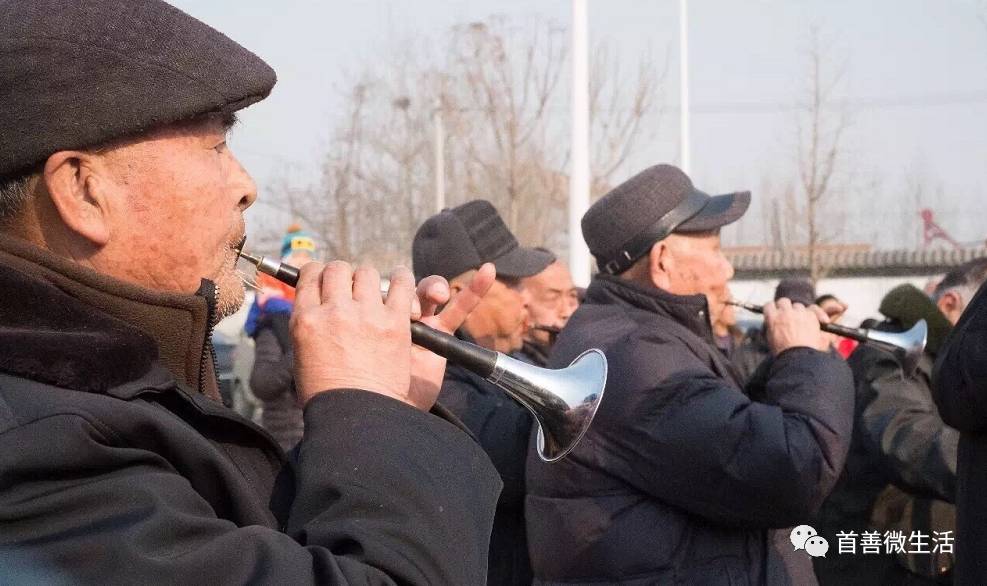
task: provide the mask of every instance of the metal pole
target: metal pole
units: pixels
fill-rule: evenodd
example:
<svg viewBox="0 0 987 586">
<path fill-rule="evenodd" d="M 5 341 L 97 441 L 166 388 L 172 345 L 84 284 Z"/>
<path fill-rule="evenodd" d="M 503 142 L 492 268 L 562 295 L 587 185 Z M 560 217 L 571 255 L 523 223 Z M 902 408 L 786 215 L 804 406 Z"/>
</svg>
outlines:
<svg viewBox="0 0 987 586">
<path fill-rule="evenodd" d="M 680 134 L 681 166 L 683 171 L 689 175 L 691 168 L 690 143 L 690 128 L 688 62 L 688 37 L 687 0 L 680 0 Z"/>
<path fill-rule="evenodd" d="M 570 177 L 569 212 L 569 226 L 568 230 L 570 267 L 574 283 L 580 286 L 587 286 L 590 280 L 591 261 L 589 251 L 582 237 L 581 226 L 581 219 L 589 206 L 590 192 L 589 145 L 588 35 L 587 0 L 573 0 L 572 5 L 572 165 Z"/>
<path fill-rule="evenodd" d="M 440 97 L 436 102 L 436 106 L 434 114 L 435 130 L 435 143 L 434 147 L 435 167 L 435 185 L 436 213 L 440 212 L 446 207 L 445 198 L 445 161 L 444 150 L 445 134 L 443 122 L 443 105 Z"/>
</svg>

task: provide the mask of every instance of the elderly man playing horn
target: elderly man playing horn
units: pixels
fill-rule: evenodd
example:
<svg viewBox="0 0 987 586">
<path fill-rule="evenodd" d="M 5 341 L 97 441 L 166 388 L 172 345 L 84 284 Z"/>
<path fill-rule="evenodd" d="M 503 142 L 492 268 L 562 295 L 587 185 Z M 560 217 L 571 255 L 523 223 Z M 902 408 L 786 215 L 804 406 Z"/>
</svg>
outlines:
<svg viewBox="0 0 987 586">
<path fill-rule="evenodd" d="M 487 546 L 500 484 L 494 467 L 466 431 L 433 409 L 445 361 L 410 344 L 409 321 L 420 311 L 430 325 L 452 333 L 494 280 L 489 265 L 450 302 L 447 283 L 434 277 L 416 287 L 410 270 L 396 270 L 385 302 L 376 271 L 339 262 L 302 268 L 292 323 L 297 391 L 304 405 L 305 434 L 290 463 L 270 435 L 220 404 L 208 333 L 217 321 L 240 306 L 244 293 L 234 267 L 244 234 L 243 211 L 256 200 L 255 185 L 225 143 L 233 113 L 269 95 L 276 78 L 267 64 L 226 37 L 160 0 L 0 0 L 0 583 L 119 584 L 480 584 L 486 577 Z"/>
<path fill-rule="evenodd" d="M 476 269 L 486 262 L 494 263 L 498 280 L 456 333 L 457 337 L 503 353 L 515 352 L 521 349 L 526 318 L 521 280 L 544 271 L 554 259 L 547 251 L 521 246 L 492 204 L 485 200 L 474 200 L 431 216 L 419 227 L 412 244 L 413 266 L 417 275 L 438 275 L 446 277 L 454 290 L 464 286 Z M 533 427 L 530 413 L 493 384 L 462 367 L 454 366 L 447 369 L 440 396 L 442 401 L 475 435 L 502 477 L 503 489 L 498 502 L 491 536 L 487 584 L 493 586 L 530 585 L 531 576 L 524 522 L 524 474 L 528 432 Z"/>
<path fill-rule="evenodd" d="M 582 218 L 583 234 L 602 271 L 588 287 L 585 302 L 574 312 L 554 348 L 548 366 L 565 365 L 586 348 L 603 348 L 610 364 L 605 396 L 590 431 L 564 462 L 547 466 L 528 455 L 526 516 L 533 571 L 538 584 L 814 584 L 810 555 L 794 549 L 787 528 L 807 523 L 840 475 L 850 439 L 854 389 L 847 365 L 829 351 L 829 339 L 819 330 L 823 312 L 781 299 L 764 307 L 773 359 L 764 366 L 763 387 L 744 389 L 736 370 L 714 345 L 710 321 L 723 307 L 733 269 L 720 250 L 719 228 L 738 219 L 749 205 L 749 192 L 711 197 L 697 190 L 682 170 L 662 164 L 640 172 L 595 203 Z"/>
</svg>

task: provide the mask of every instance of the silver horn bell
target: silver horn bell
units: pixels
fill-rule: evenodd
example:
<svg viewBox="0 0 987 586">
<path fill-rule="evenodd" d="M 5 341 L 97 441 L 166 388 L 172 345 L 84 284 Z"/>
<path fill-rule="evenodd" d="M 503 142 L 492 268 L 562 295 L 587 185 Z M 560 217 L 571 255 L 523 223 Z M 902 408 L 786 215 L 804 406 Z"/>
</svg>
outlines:
<svg viewBox="0 0 987 586">
<path fill-rule="evenodd" d="M 928 330 L 926 321 L 922 319 L 906 332 L 888 332 L 871 329 L 864 330 L 867 342 L 873 343 L 875 347 L 879 347 L 893 354 L 899 361 L 906 374 L 913 373 L 926 347 Z"/>
<path fill-rule="evenodd" d="M 541 368 L 501 354 L 497 355 L 493 371 L 486 379 L 503 390 L 532 413 L 539 426 L 537 449 L 540 458 L 548 463 L 559 460 L 571 451 L 587 431 L 603 396 L 607 375 L 607 361 L 602 351 L 592 348 L 579 356 L 567 368 L 556 370 Z"/>
</svg>

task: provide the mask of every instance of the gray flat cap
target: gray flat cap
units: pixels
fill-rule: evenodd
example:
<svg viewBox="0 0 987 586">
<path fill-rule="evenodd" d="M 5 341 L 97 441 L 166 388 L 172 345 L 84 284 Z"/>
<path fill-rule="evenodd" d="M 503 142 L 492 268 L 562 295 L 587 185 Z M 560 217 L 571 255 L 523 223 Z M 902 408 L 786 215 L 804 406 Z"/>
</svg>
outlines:
<svg viewBox="0 0 987 586">
<path fill-rule="evenodd" d="M 738 220 L 750 205 L 750 192 L 739 192 L 716 196 L 710 196 L 696 189 L 687 175 L 674 166 L 663 164 L 649 167 L 616 187 L 591 206 L 582 219 L 581 224 L 584 238 L 601 271 L 611 274 L 618 274 L 626 270 L 639 258 L 650 251 L 654 244 L 671 234 L 709 231 Z"/>
<path fill-rule="evenodd" d="M 544 250 L 522 247 L 503 221 L 492 204 L 485 200 L 475 200 L 459 206 L 444 210 L 425 221 L 415 235 L 412 246 L 413 268 L 416 278 L 420 279 L 433 274 L 451 279 L 468 271 L 479 268 L 484 262 L 494 262 L 498 277 L 521 278 L 538 274 L 555 260 L 554 254 Z"/>
<path fill-rule="evenodd" d="M 275 72 L 258 57 L 215 30 L 161 0 L 0 0 L 0 177 L 15 175 L 35 166 L 57 151 L 88 147 L 210 112 L 234 112 L 268 96 L 276 80 Z"/>
</svg>

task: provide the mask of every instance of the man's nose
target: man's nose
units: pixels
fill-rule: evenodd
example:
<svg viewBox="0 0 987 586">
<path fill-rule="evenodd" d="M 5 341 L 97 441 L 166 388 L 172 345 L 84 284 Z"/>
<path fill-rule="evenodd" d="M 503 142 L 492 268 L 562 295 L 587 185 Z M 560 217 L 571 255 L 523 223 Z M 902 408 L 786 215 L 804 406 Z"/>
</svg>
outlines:
<svg viewBox="0 0 987 586">
<path fill-rule="evenodd" d="M 726 277 L 726 281 L 730 281 L 734 277 L 735 271 L 732 265 L 729 260 L 724 257 L 723 261 L 725 265 L 726 269 L 727 276 Z"/>
<path fill-rule="evenodd" d="M 240 196 L 238 204 L 239 209 L 243 211 L 250 207 L 256 200 L 258 195 L 256 183 L 234 155 L 233 160 L 234 164 L 232 186 L 234 193 Z"/>
<path fill-rule="evenodd" d="M 563 306 L 559 316 L 562 321 L 567 321 L 571 316 L 574 312 L 578 305 L 577 301 L 571 297 L 566 297 L 563 301 Z"/>
<path fill-rule="evenodd" d="M 524 324 L 525 329 L 529 323 L 530 317 L 530 313 L 528 307 L 528 297 L 523 291 L 513 290 L 516 297 L 517 316 L 518 315 L 520 323 Z"/>
</svg>

